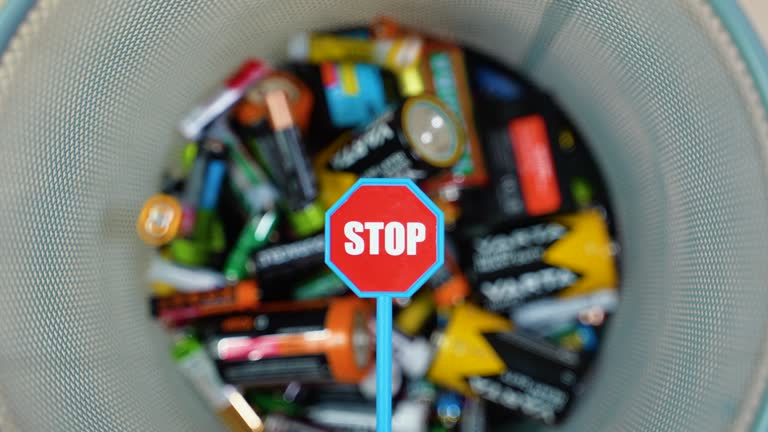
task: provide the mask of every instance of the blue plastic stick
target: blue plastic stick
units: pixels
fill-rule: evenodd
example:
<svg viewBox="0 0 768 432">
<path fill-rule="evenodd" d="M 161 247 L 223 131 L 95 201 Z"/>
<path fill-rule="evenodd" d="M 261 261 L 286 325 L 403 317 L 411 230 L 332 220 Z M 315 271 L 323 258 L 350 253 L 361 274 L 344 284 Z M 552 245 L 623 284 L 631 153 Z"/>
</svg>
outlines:
<svg viewBox="0 0 768 432">
<path fill-rule="evenodd" d="M 392 402 L 392 391 L 391 387 L 392 379 L 392 302 L 390 297 L 382 296 L 377 297 L 376 338 L 376 390 L 377 394 L 376 405 L 377 432 L 391 432 Z"/>
<path fill-rule="evenodd" d="M 325 264 L 360 298 L 377 298 L 376 343 L 376 381 L 377 407 L 376 418 L 377 432 L 391 432 L 392 422 L 392 298 L 409 298 L 444 264 L 444 217 L 442 211 L 409 179 L 375 179 L 367 178 L 358 180 L 325 214 Z M 373 291 L 365 291 L 356 286 L 336 264 L 331 255 L 331 245 L 333 241 L 344 241 L 338 238 L 332 239 L 331 234 L 334 214 L 345 204 L 350 197 L 364 187 L 405 187 L 423 203 L 436 217 L 435 235 L 436 245 L 436 254 L 434 263 L 404 292 Z M 387 282 L 377 281 L 377 286 Z"/>
</svg>

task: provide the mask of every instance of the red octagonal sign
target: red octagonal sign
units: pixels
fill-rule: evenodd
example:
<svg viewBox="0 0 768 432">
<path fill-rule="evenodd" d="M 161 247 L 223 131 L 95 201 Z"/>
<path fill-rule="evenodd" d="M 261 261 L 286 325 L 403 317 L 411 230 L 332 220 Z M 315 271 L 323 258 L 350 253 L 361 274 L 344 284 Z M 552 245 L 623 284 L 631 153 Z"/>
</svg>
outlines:
<svg viewBox="0 0 768 432">
<path fill-rule="evenodd" d="M 359 297 L 410 297 L 443 264 L 444 236 L 443 214 L 412 181 L 405 179 L 360 179 L 326 214 L 325 237 L 325 262 Z"/>
</svg>

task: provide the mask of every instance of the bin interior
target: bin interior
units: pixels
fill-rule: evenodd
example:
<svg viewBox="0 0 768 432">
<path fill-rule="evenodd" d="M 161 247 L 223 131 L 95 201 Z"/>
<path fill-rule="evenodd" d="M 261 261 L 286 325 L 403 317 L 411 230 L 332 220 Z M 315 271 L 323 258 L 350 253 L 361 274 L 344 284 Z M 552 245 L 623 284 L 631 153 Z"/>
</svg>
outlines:
<svg viewBox="0 0 768 432">
<path fill-rule="evenodd" d="M 144 270 L 151 252 L 134 234 L 134 221 L 143 200 L 155 191 L 172 146 L 180 142 L 173 130 L 180 116 L 248 55 L 279 59 L 288 36 L 298 31 L 364 23 L 377 14 L 388 14 L 408 25 L 455 37 L 517 67 L 555 95 L 589 141 L 611 192 L 623 247 L 622 304 L 611 325 L 589 390 L 578 403 L 564 430 L 605 431 L 639 430 L 692 431 L 739 429 L 749 426 L 765 383 L 768 265 L 768 186 L 765 176 L 768 123 L 740 56 L 706 2 L 699 0 L 549 0 L 367 0 L 75 1 L 40 0 L 32 10 L 0 61 L 0 242 L 6 248 L 0 259 L 0 330 L 0 430 L 62 430 L 211 431 L 220 428 L 214 416 L 172 366 L 165 337 L 147 315 Z"/>
</svg>

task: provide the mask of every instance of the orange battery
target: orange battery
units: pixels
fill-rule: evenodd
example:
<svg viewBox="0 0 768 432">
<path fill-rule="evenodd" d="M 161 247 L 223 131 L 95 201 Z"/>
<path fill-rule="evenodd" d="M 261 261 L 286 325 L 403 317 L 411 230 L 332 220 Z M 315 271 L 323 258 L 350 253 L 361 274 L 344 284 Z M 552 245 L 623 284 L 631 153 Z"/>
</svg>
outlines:
<svg viewBox="0 0 768 432">
<path fill-rule="evenodd" d="M 269 385 L 284 384 L 292 381 L 358 383 L 365 377 L 373 362 L 373 343 L 367 324 L 373 314 L 369 302 L 353 297 L 345 297 L 328 301 L 286 302 L 275 305 L 266 304 L 255 312 L 224 317 L 210 321 L 202 326 L 202 331 L 208 342 L 211 353 L 219 361 L 220 371 L 225 380 L 234 384 L 253 385 Z"/>
<path fill-rule="evenodd" d="M 178 235 L 182 220 L 182 207 L 178 200 L 172 196 L 163 194 L 159 194 L 151 197 L 145 202 L 138 218 L 136 227 L 139 237 L 146 243 L 153 246 L 161 246 L 173 240 Z"/>
<path fill-rule="evenodd" d="M 235 118 L 241 125 L 253 125 L 266 120 L 268 112 L 265 97 L 268 92 L 275 90 L 283 90 L 287 95 L 292 116 L 303 133 L 307 132 L 314 103 L 314 97 L 310 89 L 304 82 L 294 75 L 283 71 L 273 71 L 262 80 L 248 90 L 243 99 L 234 109 Z"/>
<path fill-rule="evenodd" d="M 234 285 L 203 292 L 194 292 L 176 293 L 169 296 L 157 297 L 151 297 L 151 314 L 170 325 L 179 325 L 194 319 L 230 313 L 242 312 L 255 309 L 260 303 L 260 291 L 256 282 L 250 280 L 240 282 Z"/>
<path fill-rule="evenodd" d="M 433 296 L 436 307 L 439 309 L 452 307 L 462 303 L 470 294 L 471 289 L 468 280 L 459 266 L 452 251 L 446 248 L 443 266 L 427 281 L 433 288 Z"/>
<path fill-rule="evenodd" d="M 380 16 L 373 19 L 369 27 L 372 34 L 375 38 L 388 39 L 410 36 L 416 36 L 423 37 L 423 35 L 415 30 L 401 25 L 398 21 L 391 17 L 387 16 Z"/>
</svg>

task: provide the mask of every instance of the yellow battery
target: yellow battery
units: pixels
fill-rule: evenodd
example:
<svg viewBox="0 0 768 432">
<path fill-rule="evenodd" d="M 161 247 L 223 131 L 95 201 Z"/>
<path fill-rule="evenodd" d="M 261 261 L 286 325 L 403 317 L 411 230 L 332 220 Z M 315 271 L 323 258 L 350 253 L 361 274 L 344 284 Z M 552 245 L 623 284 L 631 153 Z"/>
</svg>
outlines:
<svg viewBox="0 0 768 432">
<path fill-rule="evenodd" d="M 432 365 L 428 373 L 428 378 L 437 384 L 468 395 L 472 393 L 465 379 L 470 376 L 479 376 L 498 375 L 506 370 L 506 365 L 483 336 L 483 333 L 510 331 L 513 327 L 512 322 L 502 317 L 470 304 L 463 304 L 455 308 L 451 316 L 449 323 L 439 341 Z"/>
<path fill-rule="evenodd" d="M 169 296 L 177 292 L 176 291 L 175 287 L 169 284 L 162 282 L 155 282 L 151 284 L 152 292 L 159 297 Z"/>
<path fill-rule="evenodd" d="M 319 191 L 319 200 L 323 207 L 327 209 L 334 205 L 343 194 L 358 180 L 357 176 L 351 173 L 339 172 L 333 172 L 327 169 L 327 165 L 333 155 L 352 138 L 352 133 L 344 133 L 331 143 L 328 147 L 324 149 L 315 156 L 313 163 L 318 181 Z"/>
<path fill-rule="evenodd" d="M 424 328 L 426 322 L 435 312 L 435 306 L 432 294 L 426 290 L 424 290 L 412 298 L 411 303 L 397 313 L 394 322 L 395 327 L 403 333 L 410 336 L 414 336 L 419 333 L 422 328 Z"/>
<path fill-rule="evenodd" d="M 569 297 L 588 294 L 599 289 L 616 288 L 618 279 L 614 258 L 615 252 L 602 214 L 596 210 L 588 210 L 579 213 L 555 217 L 551 220 L 569 227 L 569 232 L 547 249 L 541 259 L 547 264 L 568 269 L 581 276 L 578 280 L 570 286 L 562 290 L 557 296 L 562 297 Z"/>
<path fill-rule="evenodd" d="M 400 91 L 403 97 L 417 96 L 425 92 L 426 87 L 421 72 L 420 67 L 417 65 L 408 67 L 400 71 L 396 71 L 395 75 L 398 81 Z"/>
</svg>

